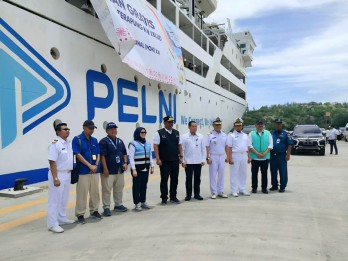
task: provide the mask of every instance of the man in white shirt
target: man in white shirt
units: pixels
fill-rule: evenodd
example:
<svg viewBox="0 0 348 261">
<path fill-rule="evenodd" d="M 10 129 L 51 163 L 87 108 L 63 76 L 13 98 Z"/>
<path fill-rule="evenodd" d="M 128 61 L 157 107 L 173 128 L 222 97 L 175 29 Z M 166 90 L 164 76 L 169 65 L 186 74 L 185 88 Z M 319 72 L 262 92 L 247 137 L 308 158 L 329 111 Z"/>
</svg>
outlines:
<svg viewBox="0 0 348 261">
<path fill-rule="evenodd" d="M 211 198 L 215 200 L 217 196 L 221 198 L 228 198 L 228 196 L 223 192 L 224 188 L 224 175 L 225 165 L 227 161 L 226 149 L 227 139 L 227 134 L 222 131 L 222 122 L 219 117 L 212 123 L 214 130 L 207 136 L 206 143 L 207 157 L 206 159 L 209 167 Z"/>
<path fill-rule="evenodd" d="M 194 121 L 190 121 L 188 124 L 189 132 L 181 136 L 180 143 L 183 153 L 183 160 L 182 165 L 185 169 L 186 177 L 186 194 L 185 201 L 190 201 L 192 194 L 192 179 L 194 175 L 194 198 L 198 200 L 202 200 L 204 199 L 200 196 L 201 170 L 202 167 L 205 163 L 206 149 L 203 135 L 197 132 L 197 123 Z"/>
<path fill-rule="evenodd" d="M 267 189 L 268 183 L 267 174 L 270 157 L 270 152 L 273 147 L 273 140 L 270 132 L 264 129 L 264 121 L 261 119 L 257 120 L 255 125 L 256 129 L 250 132 L 249 137 L 249 151 L 251 160 L 252 182 L 252 193 L 257 193 L 258 181 L 258 173 L 259 169 L 261 170 L 262 182 L 261 180 L 262 193 L 269 194 Z"/>
<path fill-rule="evenodd" d="M 335 155 L 339 154 L 338 153 L 337 144 L 336 146 L 337 135 L 339 134 L 337 129 L 334 128 L 334 125 L 331 125 L 330 127 L 329 136 L 328 141 L 329 139 L 330 149 L 330 154 L 334 153 L 333 152 L 333 146 L 335 149 Z"/>
<path fill-rule="evenodd" d="M 232 197 L 238 197 L 238 188 L 240 195 L 249 196 L 251 195 L 246 190 L 247 168 L 247 164 L 251 162 L 248 150 L 248 135 L 242 132 L 243 120 L 239 118 L 237 118 L 234 123 L 234 129 L 233 133 L 229 134 L 227 140 L 228 163 L 230 164 L 230 189 Z"/>
</svg>

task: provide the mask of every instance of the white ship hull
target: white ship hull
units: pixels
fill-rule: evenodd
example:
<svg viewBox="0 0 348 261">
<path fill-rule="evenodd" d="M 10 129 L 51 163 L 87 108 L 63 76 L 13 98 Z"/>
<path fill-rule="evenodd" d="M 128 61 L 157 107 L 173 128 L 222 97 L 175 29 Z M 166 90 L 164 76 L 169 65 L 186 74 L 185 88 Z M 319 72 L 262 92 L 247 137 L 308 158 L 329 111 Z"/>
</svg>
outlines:
<svg viewBox="0 0 348 261">
<path fill-rule="evenodd" d="M 118 135 L 126 144 L 133 139 L 133 130 L 139 125 L 146 128 L 151 142 L 155 131 L 162 127 L 162 117 L 168 114 L 173 115 L 176 120 L 175 128 L 182 133 L 187 131 L 188 120 L 197 120 L 199 127 L 198 131 L 205 134 L 212 129 L 211 121 L 218 116 L 223 120 L 223 130 L 230 131 L 233 119 L 242 116 L 246 107 L 245 100 L 215 84 L 215 75 L 226 70 L 220 63 L 223 52 L 218 48 L 212 56 L 205 52 L 183 33 L 179 35 L 183 47 L 210 66 L 209 72 L 205 78 L 186 68 L 187 91 L 179 91 L 175 87 L 149 80 L 123 63 L 118 55 L 109 43 L 97 19 L 62 1 L 50 0 L 40 1 L 17 1 L 21 8 L 6 1 L 0 1 L 0 92 L 2 96 L 0 106 L 1 119 L 0 132 L 0 189 L 11 187 L 15 178 L 29 178 L 28 184 L 38 182 L 47 179 L 47 146 L 55 136 L 52 125 L 53 121 L 58 118 L 67 123 L 71 130 L 71 139 L 82 131 L 82 122 L 88 118 L 93 120 L 98 128 L 94 135 L 99 139 L 106 135 L 102 126 L 104 121 L 114 121 L 118 126 Z M 33 68 L 33 63 L 42 69 L 62 88 L 61 95 L 44 108 L 33 108 L 48 95 L 57 92 L 40 70 Z M 39 82 L 48 90 L 41 90 L 36 94 L 24 93 L 34 91 L 33 86 L 26 87 L 28 76 Z M 54 59 L 50 52 L 52 48 L 59 51 L 59 59 Z M 245 86 L 236 78 L 232 79 L 245 90 Z M 101 64 L 106 66 L 106 73 L 101 72 Z M 11 61 L 15 66 L 10 66 L 6 61 Z"/>
</svg>

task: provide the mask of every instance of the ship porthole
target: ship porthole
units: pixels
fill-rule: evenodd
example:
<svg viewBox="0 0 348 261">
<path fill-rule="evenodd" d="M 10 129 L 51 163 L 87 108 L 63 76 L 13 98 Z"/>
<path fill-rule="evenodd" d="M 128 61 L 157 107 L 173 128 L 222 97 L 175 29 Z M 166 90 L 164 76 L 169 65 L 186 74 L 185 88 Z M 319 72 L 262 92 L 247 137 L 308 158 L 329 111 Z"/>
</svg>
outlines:
<svg viewBox="0 0 348 261">
<path fill-rule="evenodd" d="M 56 60 L 59 59 L 60 55 L 60 54 L 59 50 L 55 47 L 53 47 L 50 49 L 50 53 L 52 57 L 52 58 Z"/>
<path fill-rule="evenodd" d="M 101 70 L 104 74 L 105 73 L 107 72 L 107 68 L 105 64 L 102 64 L 101 66 Z"/>
<path fill-rule="evenodd" d="M 134 82 L 137 83 L 138 83 L 138 78 L 135 74 L 134 78 Z"/>
</svg>

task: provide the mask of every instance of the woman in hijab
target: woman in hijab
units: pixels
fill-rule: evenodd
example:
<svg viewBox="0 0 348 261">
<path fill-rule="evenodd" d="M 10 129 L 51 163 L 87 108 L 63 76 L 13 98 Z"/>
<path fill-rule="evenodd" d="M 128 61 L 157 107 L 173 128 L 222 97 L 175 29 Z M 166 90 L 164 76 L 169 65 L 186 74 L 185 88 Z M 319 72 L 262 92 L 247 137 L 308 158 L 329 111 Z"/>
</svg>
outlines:
<svg viewBox="0 0 348 261">
<path fill-rule="evenodd" d="M 138 127 L 134 132 L 134 140 L 128 145 L 129 151 L 129 160 L 131 167 L 131 171 L 133 179 L 133 188 L 132 186 L 133 199 L 135 206 L 135 211 L 140 211 L 143 209 L 150 209 L 146 201 L 146 192 L 149 174 L 149 171 L 152 175 L 154 171 L 154 164 L 151 151 L 151 144 L 146 141 L 146 128 Z"/>
</svg>

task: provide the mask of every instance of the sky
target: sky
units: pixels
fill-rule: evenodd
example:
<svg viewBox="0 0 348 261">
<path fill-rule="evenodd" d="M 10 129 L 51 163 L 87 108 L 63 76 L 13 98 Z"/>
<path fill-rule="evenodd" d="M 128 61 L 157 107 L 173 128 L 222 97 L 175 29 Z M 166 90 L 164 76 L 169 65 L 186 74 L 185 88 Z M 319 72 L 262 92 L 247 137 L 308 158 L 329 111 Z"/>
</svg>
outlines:
<svg viewBox="0 0 348 261">
<path fill-rule="evenodd" d="M 218 9 L 206 20 L 210 22 L 225 23 L 227 17 L 231 20 L 233 32 L 250 30 L 257 45 L 254 55 L 253 67 L 247 69 L 247 101 L 250 109 L 257 109 L 264 105 L 282 104 L 294 102 L 348 102 L 348 0 L 231 0 L 218 0 Z"/>
</svg>

